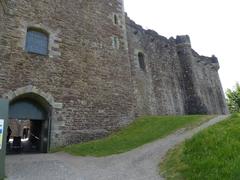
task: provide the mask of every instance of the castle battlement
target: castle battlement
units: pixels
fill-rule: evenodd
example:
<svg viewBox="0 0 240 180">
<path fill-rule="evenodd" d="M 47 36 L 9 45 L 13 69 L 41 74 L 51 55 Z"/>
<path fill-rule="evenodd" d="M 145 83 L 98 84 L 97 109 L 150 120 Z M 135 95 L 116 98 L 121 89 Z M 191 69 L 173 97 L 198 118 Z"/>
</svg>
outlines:
<svg viewBox="0 0 240 180">
<path fill-rule="evenodd" d="M 191 47 L 191 43 L 190 38 L 188 35 L 184 35 L 180 36 L 177 36 L 176 39 L 176 44 L 179 44 L 177 45 L 181 44 L 190 45 Z"/>
</svg>

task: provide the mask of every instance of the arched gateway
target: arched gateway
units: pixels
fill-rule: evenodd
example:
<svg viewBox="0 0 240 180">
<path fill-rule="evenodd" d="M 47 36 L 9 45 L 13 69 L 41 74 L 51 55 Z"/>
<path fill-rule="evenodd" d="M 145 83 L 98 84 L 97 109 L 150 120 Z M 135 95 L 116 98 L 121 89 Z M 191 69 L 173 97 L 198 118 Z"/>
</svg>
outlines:
<svg viewBox="0 0 240 180">
<path fill-rule="evenodd" d="M 8 99 L 10 103 L 9 112 L 9 121 L 11 134 L 9 137 L 9 142 L 7 148 L 8 153 L 19 151 L 25 153 L 32 152 L 43 153 L 47 152 L 52 147 L 57 144 L 61 144 L 61 142 L 58 142 L 55 137 L 55 140 L 50 137 L 57 134 L 56 132 L 60 127 L 53 122 L 57 120 L 56 113 L 59 110 L 63 109 L 63 104 L 55 101 L 52 95 L 43 91 L 35 86 L 30 85 L 22 87 L 9 91 L 1 96 L 3 97 L 1 98 Z M 53 133 L 52 129 L 56 130 Z M 53 123 L 54 128 L 51 127 Z M 53 141 L 50 142 L 51 138 Z"/>
<path fill-rule="evenodd" d="M 50 142 L 51 116 L 51 111 L 52 107 L 45 98 L 37 94 L 33 93 L 26 93 L 15 97 L 15 98 L 10 101 L 9 114 L 9 128 L 8 130 L 9 140 L 7 148 L 8 153 L 20 152 L 27 153 L 46 153 L 48 150 Z"/>
<path fill-rule="evenodd" d="M 51 118 L 52 110 L 53 106 L 52 105 L 54 102 L 52 97 L 42 92 L 36 92 L 29 90 L 29 86 L 28 88 L 24 88 L 18 89 L 14 92 L 6 94 L 6 98 L 10 100 L 9 113 L 9 118 L 8 139 L 9 139 L 7 147 L 7 152 L 10 153 L 20 152 L 27 153 L 45 153 L 48 151 L 50 144 Z M 37 89 L 33 87 L 32 89 Z"/>
</svg>

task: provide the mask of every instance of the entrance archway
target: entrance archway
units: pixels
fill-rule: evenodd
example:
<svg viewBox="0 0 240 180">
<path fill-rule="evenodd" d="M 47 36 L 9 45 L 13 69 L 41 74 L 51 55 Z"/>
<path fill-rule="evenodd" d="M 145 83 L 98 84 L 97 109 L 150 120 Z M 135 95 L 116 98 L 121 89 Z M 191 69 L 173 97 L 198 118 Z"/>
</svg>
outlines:
<svg viewBox="0 0 240 180">
<path fill-rule="evenodd" d="M 8 154 L 21 152 L 24 153 L 44 153 L 48 152 L 50 136 L 50 119 L 51 105 L 42 97 L 36 94 L 32 93 L 28 93 L 19 96 L 15 98 L 10 102 L 9 113 L 9 117 L 8 140 L 7 150 Z"/>
</svg>

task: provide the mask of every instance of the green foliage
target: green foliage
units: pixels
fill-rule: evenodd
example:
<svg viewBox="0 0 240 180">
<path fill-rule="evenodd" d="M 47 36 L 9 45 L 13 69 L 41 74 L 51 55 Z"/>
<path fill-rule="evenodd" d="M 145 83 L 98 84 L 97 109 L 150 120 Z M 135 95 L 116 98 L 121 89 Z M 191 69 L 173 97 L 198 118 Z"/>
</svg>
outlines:
<svg viewBox="0 0 240 180">
<path fill-rule="evenodd" d="M 164 172 L 164 176 L 168 179 L 201 180 L 239 180 L 240 178 L 240 135 L 240 114 L 234 114 L 231 118 L 209 128 L 196 135 L 192 138 L 168 153 L 167 157 L 161 165 L 161 171 Z"/>
<path fill-rule="evenodd" d="M 239 83 L 237 83 L 235 89 L 232 90 L 228 89 L 226 93 L 227 97 L 227 102 L 230 112 L 233 113 L 240 112 L 240 87 Z"/>
<path fill-rule="evenodd" d="M 80 156 L 104 156 L 126 152 L 142 145 L 150 142 L 167 135 L 171 133 L 180 128 L 188 126 L 192 126 L 210 119 L 214 116 L 206 116 L 196 115 L 194 116 L 164 116 L 158 117 L 160 116 L 143 117 L 138 119 L 131 124 L 127 127 L 118 132 L 103 139 L 98 140 L 80 144 L 71 145 L 64 148 L 61 150 L 73 155 Z"/>
</svg>

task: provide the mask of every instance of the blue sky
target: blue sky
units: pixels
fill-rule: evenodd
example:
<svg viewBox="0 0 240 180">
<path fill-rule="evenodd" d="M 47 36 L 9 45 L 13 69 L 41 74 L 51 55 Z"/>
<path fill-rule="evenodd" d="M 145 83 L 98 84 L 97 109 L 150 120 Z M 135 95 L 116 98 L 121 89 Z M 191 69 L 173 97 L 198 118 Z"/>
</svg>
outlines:
<svg viewBox="0 0 240 180">
<path fill-rule="evenodd" d="M 192 47 L 201 55 L 209 56 L 216 55 L 219 60 L 221 68 L 219 72 L 223 87 L 224 90 L 234 87 L 235 83 L 240 81 L 240 5 L 240 0 L 125 0 L 125 10 L 131 19 L 133 19 L 136 23 L 140 24 L 146 29 L 152 29 L 164 36 L 168 37 L 187 34 L 191 36 Z"/>
</svg>

